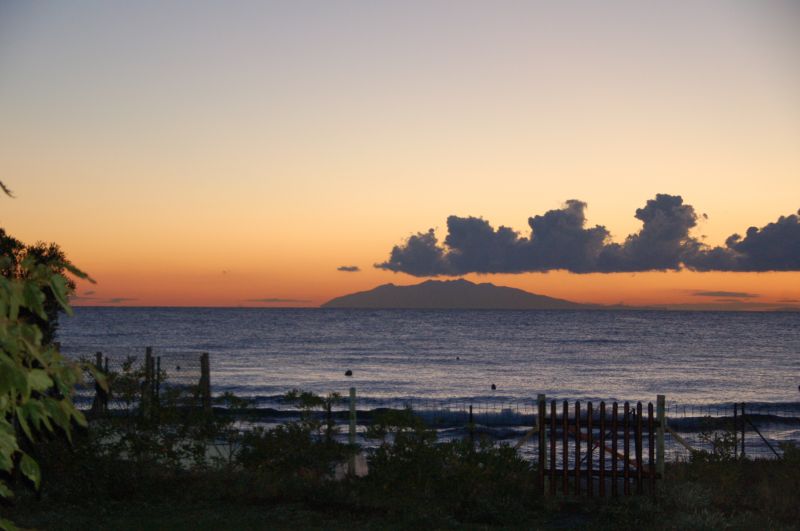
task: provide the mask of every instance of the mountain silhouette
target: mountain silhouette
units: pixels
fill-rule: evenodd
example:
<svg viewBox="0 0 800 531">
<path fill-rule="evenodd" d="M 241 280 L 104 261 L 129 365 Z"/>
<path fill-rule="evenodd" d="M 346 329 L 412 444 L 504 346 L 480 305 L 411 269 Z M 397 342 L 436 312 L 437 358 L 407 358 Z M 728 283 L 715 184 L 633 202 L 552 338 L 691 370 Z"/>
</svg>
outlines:
<svg viewBox="0 0 800 531">
<path fill-rule="evenodd" d="M 394 309 L 521 309 L 589 309 L 598 307 L 530 293 L 520 289 L 499 286 L 489 283 L 476 284 L 463 279 L 447 281 L 429 280 L 416 285 L 398 286 L 391 284 L 381 285 L 371 290 L 341 296 L 322 304 L 322 308 L 371 308 Z"/>
</svg>

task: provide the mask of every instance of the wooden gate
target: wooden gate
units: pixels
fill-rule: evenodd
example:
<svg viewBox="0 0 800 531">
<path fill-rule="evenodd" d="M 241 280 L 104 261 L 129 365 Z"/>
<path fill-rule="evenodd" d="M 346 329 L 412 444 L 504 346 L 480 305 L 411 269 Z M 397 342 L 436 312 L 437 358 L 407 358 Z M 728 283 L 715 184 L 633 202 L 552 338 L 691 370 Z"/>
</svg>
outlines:
<svg viewBox="0 0 800 531">
<path fill-rule="evenodd" d="M 627 402 L 621 405 L 614 401 L 609 409 L 604 401 L 596 406 L 591 402 L 586 403 L 584 410 L 580 401 L 576 401 L 571 409 L 567 401 L 563 401 L 560 408 L 555 399 L 548 404 L 544 395 L 538 395 L 538 459 L 539 483 L 542 491 L 554 495 L 560 490 L 563 494 L 613 496 L 645 493 L 645 487 L 650 495 L 655 496 L 657 479 L 663 477 L 664 463 L 664 395 L 658 395 L 656 413 L 652 403 L 648 403 L 645 411 L 641 402 L 633 406 Z"/>
</svg>

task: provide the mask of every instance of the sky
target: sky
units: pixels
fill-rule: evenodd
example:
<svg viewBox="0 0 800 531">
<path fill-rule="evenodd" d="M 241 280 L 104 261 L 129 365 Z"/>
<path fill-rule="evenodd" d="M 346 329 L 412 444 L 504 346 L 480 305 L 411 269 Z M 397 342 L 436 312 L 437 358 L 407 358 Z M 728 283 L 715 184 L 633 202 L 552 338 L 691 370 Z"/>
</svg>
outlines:
<svg viewBox="0 0 800 531">
<path fill-rule="evenodd" d="M 726 249 L 726 238 L 798 213 L 800 197 L 800 4 L 792 1 L 602 2 L 394 2 L 308 1 L 286 2 L 120 1 L 32 2 L 0 0 L 0 179 L 14 191 L 15 199 L 0 198 L 0 225 L 23 242 L 56 241 L 74 263 L 91 274 L 97 284 L 79 283 L 75 304 L 207 306 L 316 306 L 330 298 L 385 283 L 412 284 L 429 277 L 383 268 L 395 246 L 403 247 L 411 236 L 433 229 L 443 251 L 450 216 L 483 218 L 494 228 L 504 225 L 530 238 L 529 218 L 562 209 L 568 200 L 584 201 L 586 227 L 605 226 L 607 244 L 620 243 L 643 227 L 635 213 L 660 193 L 679 197 L 696 212 L 691 240 Z M 800 266 L 778 272 L 659 270 L 573 273 L 563 269 L 477 273 L 468 269 L 456 275 L 582 302 L 617 304 L 736 304 L 792 306 L 800 301 Z M 787 238 L 783 247 L 800 258 L 800 242 Z"/>
</svg>

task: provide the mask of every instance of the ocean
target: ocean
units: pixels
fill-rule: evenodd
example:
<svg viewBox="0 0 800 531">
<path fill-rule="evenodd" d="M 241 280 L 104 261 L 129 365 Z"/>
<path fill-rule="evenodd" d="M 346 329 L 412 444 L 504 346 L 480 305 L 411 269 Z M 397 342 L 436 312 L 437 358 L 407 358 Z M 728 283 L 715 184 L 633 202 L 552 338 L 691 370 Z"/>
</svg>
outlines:
<svg viewBox="0 0 800 531">
<path fill-rule="evenodd" d="M 74 318 L 62 318 L 58 337 L 67 355 L 90 355 L 100 350 L 114 362 L 130 354 L 142 356 L 145 346 L 153 346 L 156 355 L 210 353 L 213 393 L 231 392 L 255 399 L 260 406 L 277 405 L 279 396 L 294 388 L 325 394 L 336 391 L 345 395 L 352 386 L 365 401 L 423 400 L 435 403 L 480 402 L 493 403 L 531 401 L 541 392 L 554 399 L 653 401 L 660 393 L 673 405 L 722 405 L 734 402 L 763 403 L 800 403 L 800 313 L 615 311 L 497 311 L 185 308 L 76 308 Z"/>
</svg>

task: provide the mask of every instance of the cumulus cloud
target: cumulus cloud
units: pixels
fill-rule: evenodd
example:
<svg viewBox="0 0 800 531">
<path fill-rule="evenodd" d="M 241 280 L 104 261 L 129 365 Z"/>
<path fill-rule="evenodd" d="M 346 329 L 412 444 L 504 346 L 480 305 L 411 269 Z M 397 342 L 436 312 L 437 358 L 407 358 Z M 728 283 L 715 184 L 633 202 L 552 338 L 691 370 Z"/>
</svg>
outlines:
<svg viewBox="0 0 800 531">
<path fill-rule="evenodd" d="M 360 268 L 357 266 L 341 266 L 337 268 L 337 271 L 344 272 L 359 272 Z"/>
<path fill-rule="evenodd" d="M 800 225 L 797 215 L 782 217 L 762 228 L 751 227 L 744 238 L 735 234 L 728 238 L 724 247 L 710 247 L 689 234 L 701 216 L 678 195 L 658 194 L 635 212 L 635 217 L 642 222 L 642 228 L 619 243 L 612 242 L 610 233 L 603 225 L 587 227 L 585 213 L 587 203 L 577 200 L 568 200 L 562 208 L 529 218 L 530 235 L 522 235 L 510 228 L 501 226 L 496 229 L 488 221 L 478 217 L 449 216 L 447 220 L 447 235 L 441 245 L 433 229 L 412 235 L 404 243 L 393 247 L 388 260 L 374 265 L 378 268 L 420 276 L 459 275 L 469 273 L 515 273 L 561 269 L 577 273 L 658 271 L 688 269 L 700 271 L 800 271 Z"/>
<path fill-rule="evenodd" d="M 694 296 L 705 297 L 713 297 L 736 298 L 754 298 L 758 297 L 758 294 L 743 292 L 721 291 L 696 291 L 692 293 Z"/>
<path fill-rule="evenodd" d="M 797 214 L 779 217 L 777 221 L 760 228 L 753 226 L 747 229 L 745 237 L 735 234 L 727 238 L 725 247 L 719 247 L 700 253 L 692 265 L 693 269 L 702 270 L 768 271 L 800 271 L 800 209 Z"/>
</svg>

